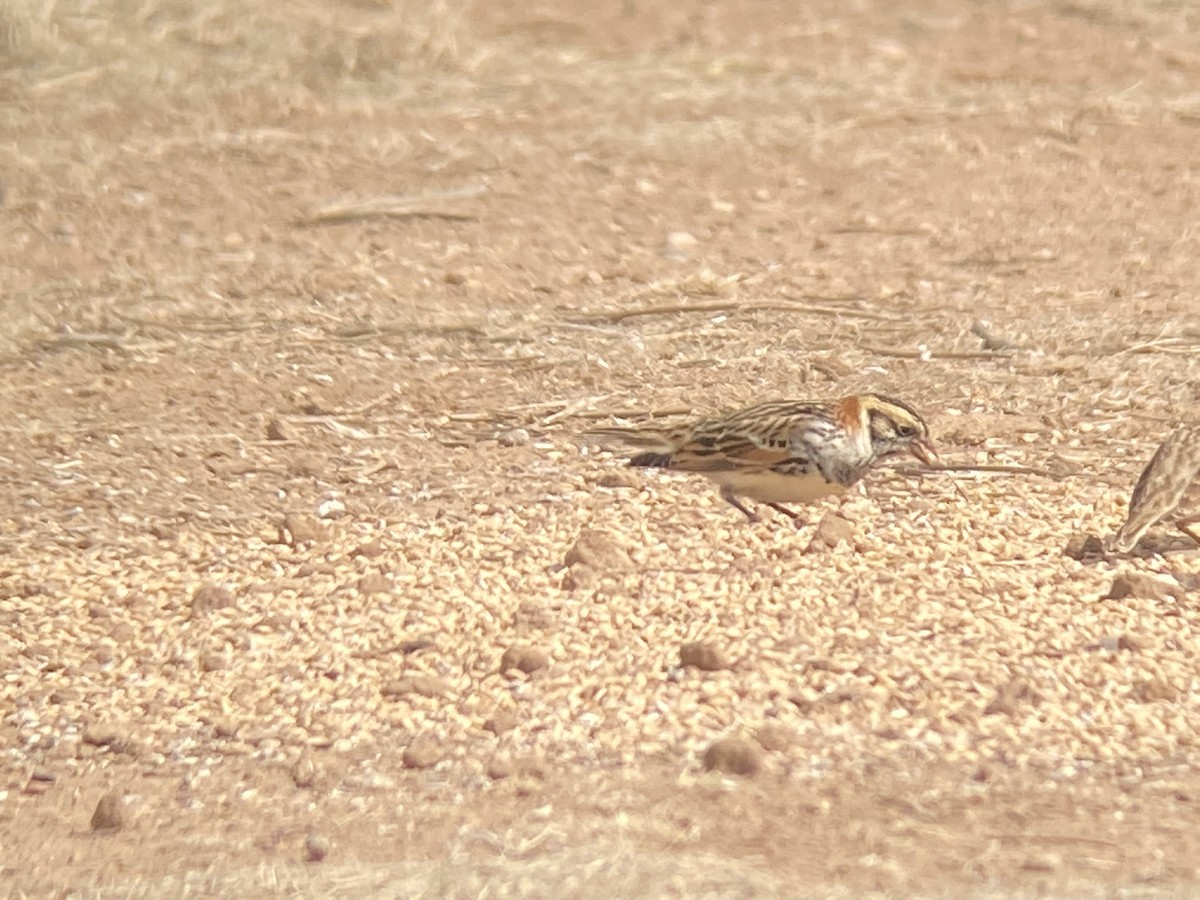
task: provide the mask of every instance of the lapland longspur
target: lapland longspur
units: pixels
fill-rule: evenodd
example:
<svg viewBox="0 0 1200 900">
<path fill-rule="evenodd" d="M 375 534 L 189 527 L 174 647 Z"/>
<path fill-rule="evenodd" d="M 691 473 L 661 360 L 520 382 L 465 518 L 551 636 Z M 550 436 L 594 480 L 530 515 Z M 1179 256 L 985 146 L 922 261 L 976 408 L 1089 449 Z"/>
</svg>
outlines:
<svg viewBox="0 0 1200 900">
<path fill-rule="evenodd" d="M 1143 470 L 1135 486 L 1130 502 L 1126 522 L 1106 543 L 1106 549 L 1122 553 L 1132 550 L 1150 527 L 1167 517 L 1172 516 L 1178 528 L 1199 544 L 1200 534 L 1194 528 L 1200 521 L 1200 425 L 1184 425 L 1172 432 L 1160 446 Z"/>
<path fill-rule="evenodd" d="M 847 491 L 867 474 L 880 458 L 907 451 L 928 465 L 938 459 L 925 422 L 916 410 L 900 400 L 876 394 L 858 394 L 830 402 L 790 401 L 767 402 L 671 430 L 602 428 L 593 433 L 616 438 L 644 451 L 630 458 L 629 465 L 706 475 L 720 486 L 721 496 L 753 522 L 759 518 L 740 499 L 756 500 L 797 521 L 800 517 L 783 503 L 806 503 Z"/>
</svg>

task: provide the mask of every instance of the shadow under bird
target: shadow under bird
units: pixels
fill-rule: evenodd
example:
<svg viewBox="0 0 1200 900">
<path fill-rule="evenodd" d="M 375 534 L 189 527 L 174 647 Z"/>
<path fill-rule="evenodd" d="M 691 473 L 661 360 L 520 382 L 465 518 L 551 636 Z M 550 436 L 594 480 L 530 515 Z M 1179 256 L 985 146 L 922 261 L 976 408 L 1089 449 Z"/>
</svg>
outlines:
<svg viewBox="0 0 1200 900">
<path fill-rule="evenodd" d="M 1134 488 L 1125 523 L 1105 544 L 1105 550 L 1126 553 L 1131 551 L 1150 528 L 1158 522 L 1169 517 L 1184 534 L 1200 544 L 1200 533 L 1195 529 L 1200 522 L 1200 425 L 1185 425 L 1178 428 L 1167 437 L 1144 468 Z"/>
<path fill-rule="evenodd" d="M 721 496 L 754 523 L 759 517 L 741 501 L 756 500 L 797 521 L 802 517 L 782 504 L 804 504 L 848 491 L 885 457 L 907 452 L 929 466 L 938 459 L 925 421 L 911 405 L 892 397 L 870 393 L 847 396 L 831 402 L 797 401 L 768 402 L 668 430 L 605 428 L 591 432 L 644 450 L 628 459 L 631 466 L 701 474 L 719 484 Z"/>
</svg>

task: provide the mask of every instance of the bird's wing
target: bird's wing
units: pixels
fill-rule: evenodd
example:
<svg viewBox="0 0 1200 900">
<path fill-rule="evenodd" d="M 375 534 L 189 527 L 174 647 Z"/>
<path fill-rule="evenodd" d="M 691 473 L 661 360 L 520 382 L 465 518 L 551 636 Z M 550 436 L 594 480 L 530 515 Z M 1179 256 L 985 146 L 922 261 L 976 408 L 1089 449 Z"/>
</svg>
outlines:
<svg viewBox="0 0 1200 900">
<path fill-rule="evenodd" d="M 742 468 L 769 468 L 790 458 L 793 454 L 786 445 L 780 448 L 763 446 L 752 437 L 728 435 L 722 440 L 710 445 L 706 439 L 686 443 L 670 454 L 670 468 L 683 471 L 700 472 L 725 471 Z"/>
<path fill-rule="evenodd" d="M 694 472 L 718 471 L 742 468 L 769 468 L 795 457 L 798 450 L 791 437 L 798 423 L 797 415 L 787 415 L 791 408 L 781 409 L 781 404 L 765 404 L 759 407 L 729 416 L 700 423 L 681 441 L 671 455 L 671 467 Z"/>
<path fill-rule="evenodd" d="M 1200 427 L 1185 427 L 1176 430 L 1164 441 L 1142 471 L 1133 491 L 1125 524 L 1120 531 L 1131 535 L 1136 531 L 1141 532 L 1173 510 L 1181 501 L 1200 468 Z"/>
</svg>

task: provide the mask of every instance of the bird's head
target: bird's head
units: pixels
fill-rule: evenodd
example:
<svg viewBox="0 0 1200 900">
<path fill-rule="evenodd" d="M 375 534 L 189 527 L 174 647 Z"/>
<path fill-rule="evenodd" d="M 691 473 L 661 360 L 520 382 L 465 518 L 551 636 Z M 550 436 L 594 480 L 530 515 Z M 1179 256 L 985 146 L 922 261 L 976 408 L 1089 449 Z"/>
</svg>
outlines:
<svg viewBox="0 0 1200 900">
<path fill-rule="evenodd" d="M 935 463 L 938 457 L 930 437 L 928 426 L 919 413 L 911 406 L 897 399 L 880 395 L 868 394 L 860 397 L 860 403 L 865 414 L 871 443 L 875 456 L 879 458 L 907 451 L 927 465 Z"/>
</svg>

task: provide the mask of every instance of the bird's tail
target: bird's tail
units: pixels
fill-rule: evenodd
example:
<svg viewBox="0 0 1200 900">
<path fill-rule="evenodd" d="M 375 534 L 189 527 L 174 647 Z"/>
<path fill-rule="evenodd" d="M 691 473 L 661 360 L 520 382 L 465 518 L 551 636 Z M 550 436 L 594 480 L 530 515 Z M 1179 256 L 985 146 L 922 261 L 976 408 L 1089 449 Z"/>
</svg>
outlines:
<svg viewBox="0 0 1200 900">
<path fill-rule="evenodd" d="M 597 439 L 600 444 L 618 444 L 628 448 L 669 452 L 677 445 L 671 432 L 645 429 L 612 427 L 602 427 L 585 432 L 586 438 Z"/>
<path fill-rule="evenodd" d="M 675 436 L 671 432 L 643 429 L 610 427 L 591 430 L 586 433 L 587 437 L 598 440 L 602 445 L 612 443 L 628 448 L 641 451 L 630 457 L 628 465 L 636 467 L 669 467 L 671 462 L 671 454 L 677 444 Z"/>
</svg>

